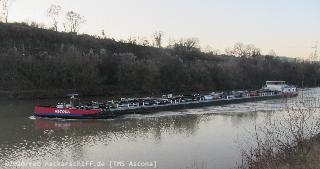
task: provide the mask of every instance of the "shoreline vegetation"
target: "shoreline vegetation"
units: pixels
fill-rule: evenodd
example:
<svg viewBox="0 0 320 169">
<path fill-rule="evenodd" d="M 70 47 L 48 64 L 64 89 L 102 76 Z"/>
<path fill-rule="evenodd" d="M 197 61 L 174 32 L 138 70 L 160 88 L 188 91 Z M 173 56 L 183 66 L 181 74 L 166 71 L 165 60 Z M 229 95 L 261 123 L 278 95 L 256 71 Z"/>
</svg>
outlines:
<svg viewBox="0 0 320 169">
<path fill-rule="evenodd" d="M 19 99 L 23 100 L 28 99 L 50 99 L 69 98 L 68 94 L 71 94 L 86 93 L 79 90 L 69 89 L 63 89 L 47 90 L 35 89 L 33 90 L 0 90 L 0 99 Z M 95 90 L 97 91 L 93 91 L 89 94 L 84 95 L 80 95 L 81 98 L 89 98 L 93 97 L 102 98 L 107 98 L 118 99 L 124 97 L 134 98 L 149 97 L 158 97 L 162 95 L 164 93 L 157 93 L 139 92 L 135 92 L 133 91 L 129 92 L 107 91 L 103 92 L 102 90 Z M 213 91 L 185 91 L 181 92 L 176 93 L 188 95 L 189 94 L 206 94 L 211 92 Z"/>
<path fill-rule="evenodd" d="M 199 42 L 196 38 L 187 38 L 174 41 L 165 47 L 160 44 L 152 46 L 151 42 L 143 43 L 133 38 L 118 41 L 104 37 L 86 35 L 73 32 L 58 32 L 53 30 L 45 29 L 34 23 L 30 25 L 23 23 L 0 23 L 0 96 L 15 98 L 43 98 L 62 97 L 71 91 L 86 96 L 115 96 L 138 95 L 158 95 L 171 93 L 176 94 L 188 92 L 244 90 L 260 89 L 266 80 L 283 80 L 301 87 L 309 87 L 318 86 L 320 82 L 320 64 L 315 62 L 263 54 L 256 46 L 237 43 L 224 54 L 212 51 L 202 51 Z"/>
<path fill-rule="evenodd" d="M 257 160 L 247 159 L 251 163 L 238 167 L 238 169 L 319 169 L 320 167 L 320 133 L 310 139 L 303 141 L 303 147 L 293 147 L 289 149 L 282 152 L 275 153 L 273 154 L 266 151 L 264 155 L 260 156 Z"/>
<path fill-rule="evenodd" d="M 300 98 L 295 104 L 294 106 L 288 106 L 283 114 L 281 114 L 281 117 L 273 118 L 266 120 L 262 126 L 256 127 L 256 131 L 250 134 L 254 141 L 255 145 L 249 148 L 244 148 L 242 152 L 242 164 L 237 167 L 237 169 L 316 169 L 320 168 L 320 122 L 319 99 L 309 99 Z"/>
</svg>

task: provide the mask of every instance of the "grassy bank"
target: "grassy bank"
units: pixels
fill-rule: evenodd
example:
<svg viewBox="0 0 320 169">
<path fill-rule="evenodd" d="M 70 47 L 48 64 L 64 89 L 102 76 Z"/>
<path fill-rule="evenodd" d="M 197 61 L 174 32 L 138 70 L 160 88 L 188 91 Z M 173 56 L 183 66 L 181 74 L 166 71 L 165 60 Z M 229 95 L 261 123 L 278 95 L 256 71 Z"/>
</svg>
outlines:
<svg viewBox="0 0 320 169">
<path fill-rule="evenodd" d="M 240 169 L 320 169 L 320 134 L 310 139 L 302 141 L 303 147 L 295 147 L 274 153 L 267 149 L 261 149 L 262 152 L 254 152 L 251 157 L 245 157 L 244 160 L 247 163 L 237 168 Z"/>
<path fill-rule="evenodd" d="M 299 100 L 292 106 L 288 106 L 286 112 L 276 119 L 270 119 L 270 121 L 266 121 L 262 126 L 257 127 L 255 132 L 251 136 L 255 141 L 255 145 L 248 149 L 243 150 L 243 158 L 242 164 L 237 169 L 320 169 L 320 116 L 319 101 L 316 97 L 312 102 L 309 97 L 308 100 Z"/>
</svg>

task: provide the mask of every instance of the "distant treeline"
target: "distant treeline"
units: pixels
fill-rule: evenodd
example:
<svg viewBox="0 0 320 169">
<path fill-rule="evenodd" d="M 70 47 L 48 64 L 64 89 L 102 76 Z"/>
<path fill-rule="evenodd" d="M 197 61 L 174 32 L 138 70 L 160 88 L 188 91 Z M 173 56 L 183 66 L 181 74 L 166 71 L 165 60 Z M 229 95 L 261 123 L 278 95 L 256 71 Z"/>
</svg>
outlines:
<svg viewBox="0 0 320 169">
<path fill-rule="evenodd" d="M 286 60 L 278 57 L 261 55 L 260 52 L 252 49 L 247 52 L 237 49 L 242 52 L 241 56 L 223 55 L 218 55 L 211 52 L 202 52 L 193 40 L 179 41 L 165 48 L 139 45 L 134 42 L 130 43 L 118 42 L 114 40 L 85 35 L 78 35 L 74 33 L 57 32 L 34 27 L 24 24 L 6 24 L 0 23 L 0 91 L 44 90 L 50 91 L 71 89 L 85 95 L 92 94 L 115 94 L 119 95 L 134 94 L 152 94 L 208 91 L 249 89 L 259 89 L 266 80 L 284 80 L 295 85 L 314 86 L 319 85 L 320 79 L 320 67 L 318 63 L 295 60 Z"/>
</svg>

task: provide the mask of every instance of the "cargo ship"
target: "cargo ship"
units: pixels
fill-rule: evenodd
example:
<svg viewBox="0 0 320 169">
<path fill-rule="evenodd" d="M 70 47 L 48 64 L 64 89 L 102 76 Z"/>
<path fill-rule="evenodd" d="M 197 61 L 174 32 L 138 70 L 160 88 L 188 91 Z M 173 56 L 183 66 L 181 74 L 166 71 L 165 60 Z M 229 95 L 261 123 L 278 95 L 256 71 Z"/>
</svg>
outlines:
<svg viewBox="0 0 320 169">
<path fill-rule="evenodd" d="M 122 98 L 118 100 L 92 101 L 86 104 L 81 104 L 77 94 L 70 94 L 70 99 L 68 103 L 59 103 L 53 106 L 35 106 L 34 111 L 34 115 L 37 117 L 58 118 L 79 119 L 102 119 L 113 118 L 129 114 L 145 114 L 163 111 L 167 111 L 183 109 L 188 109 L 209 106 L 240 103 L 283 98 L 290 97 L 294 97 L 298 95 L 297 87 L 285 84 L 285 81 L 266 81 L 266 85 L 259 90 L 247 91 L 217 92 L 213 92 L 207 95 L 194 94 L 190 95 L 183 95 L 173 96 L 172 94 L 164 95 L 158 98 L 149 97 L 145 98 Z"/>
</svg>

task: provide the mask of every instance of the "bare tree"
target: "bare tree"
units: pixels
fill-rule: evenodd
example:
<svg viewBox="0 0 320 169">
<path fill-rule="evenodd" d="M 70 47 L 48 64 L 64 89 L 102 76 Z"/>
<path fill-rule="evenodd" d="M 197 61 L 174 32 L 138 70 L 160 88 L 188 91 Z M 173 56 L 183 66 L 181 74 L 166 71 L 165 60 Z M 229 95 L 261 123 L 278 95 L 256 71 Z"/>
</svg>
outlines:
<svg viewBox="0 0 320 169">
<path fill-rule="evenodd" d="M 220 51 L 219 49 L 214 49 L 209 45 L 208 45 L 202 50 L 206 53 L 208 53 L 214 55 L 219 55 Z"/>
<path fill-rule="evenodd" d="M 158 31 L 153 34 L 154 41 L 154 45 L 159 48 L 163 47 L 162 46 L 162 44 L 164 33 L 160 31 Z"/>
<path fill-rule="evenodd" d="M 274 50 L 270 50 L 268 54 L 268 55 L 273 56 L 277 56 L 277 54 Z"/>
<path fill-rule="evenodd" d="M 51 5 L 47 12 L 48 17 L 52 18 L 53 22 L 53 27 L 55 31 L 58 31 L 58 17 L 60 16 L 61 10 L 62 9 L 60 5 Z"/>
<path fill-rule="evenodd" d="M 106 39 L 106 35 L 104 29 L 102 29 L 101 34 L 103 39 Z"/>
<path fill-rule="evenodd" d="M 183 43 L 184 43 L 184 45 L 188 51 L 191 51 L 192 49 L 199 48 L 200 46 L 199 39 L 197 38 L 189 38 L 185 39 Z"/>
<path fill-rule="evenodd" d="M 14 0 L 0 0 L 0 19 L 3 18 L 6 24 L 8 22 L 9 10 L 9 8 L 11 4 Z"/>
<path fill-rule="evenodd" d="M 236 43 L 233 48 L 234 49 L 227 49 L 226 52 L 227 54 L 236 56 L 241 57 L 252 57 L 261 55 L 261 53 L 260 49 L 257 48 L 253 45 L 246 45 L 242 43 Z"/>
<path fill-rule="evenodd" d="M 254 46 L 255 45 L 250 44 L 248 45 L 245 46 L 245 51 L 244 55 L 245 54 L 244 56 L 249 57 L 253 57 L 261 55 L 261 50 Z"/>
<path fill-rule="evenodd" d="M 197 38 L 189 38 L 183 39 L 182 37 L 179 41 L 175 41 L 173 45 L 171 45 L 171 47 L 177 50 L 181 50 L 189 52 L 191 51 L 200 50 L 200 46 L 199 39 Z"/>
<path fill-rule="evenodd" d="M 78 13 L 77 13 L 73 11 L 70 11 L 66 13 L 66 16 L 64 25 L 65 29 L 71 31 L 69 32 L 77 33 L 79 30 L 80 29 L 80 25 L 85 22 L 85 18 Z"/>
<path fill-rule="evenodd" d="M 135 45 L 137 45 L 138 38 L 134 36 L 130 36 L 127 41 L 127 43 Z"/>
<path fill-rule="evenodd" d="M 236 43 L 234 46 L 232 51 L 231 52 L 233 55 L 241 57 L 242 56 L 246 56 L 245 47 L 246 46 L 242 43 Z"/>
<path fill-rule="evenodd" d="M 149 41 L 146 37 L 137 37 L 137 44 L 143 46 L 149 46 L 150 42 Z"/>
</svg>

